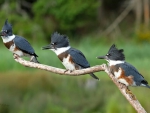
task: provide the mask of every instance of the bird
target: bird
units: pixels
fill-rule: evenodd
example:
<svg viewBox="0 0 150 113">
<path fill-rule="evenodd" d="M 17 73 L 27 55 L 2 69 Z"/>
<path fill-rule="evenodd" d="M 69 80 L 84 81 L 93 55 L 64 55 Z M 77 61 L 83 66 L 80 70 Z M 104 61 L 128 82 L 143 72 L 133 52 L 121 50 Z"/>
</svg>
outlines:
<svg viewBox="0 0 150 113">
<path fill-rule="evenodd" d="M 32 62 L 39 63 L 39 61 L 37 59 L 38 55 L 36 54 L 34 50 L 30 44 L 26 39 L 21 36 L 15 35 L 13 33 L 12 26 L 8 21 L 6 18 L 3 28 L 2 26 L 2 29 L 0 33 L 0 35 L 2 39 L 4 44 L 12 53 L 17 55 L 17 56 L 21 57 L 25 56 L 30 57 L 30 61 Z"/>
<path fill-rule="evenodd" d="M 43 50 L 51 50 L 56 53 L 56 54 L 66 69 L 66 71 L 68 71 L 73 72 L 71 71 L 82 69 L 91 67 L 90 66 L 90 65 L 86 59 L 86 57 L 84 55 L 81 51 L 71 47 L 69 43 L 69 41 L 68 36 L 60 34 L 61 33 L 55 32 L 51 35 L 51 41 L 49 45 L 42 47 Z M 99 80 L 99 78 L 97 76 L 92 73 L 90 73 L 91 76 L 96 79 Z"/>
<path fill-rule="evenodd" d="M 117 80 L 119 82 L 127 86 L 126 92 L 131 91 L 128 88 L 128 86 L 141 86 L 145 87 L 150 88 L 150 85 L 149 87 L 148 83 L 135 67 L 133 66 L 129 63 L 125 61 L 125 56 L 123 52 L 125 51 L 122 49 L 117 49 L 115 44 L 113 44 L 110 48 L 108 52 L 105 56 L 99 56 L 96 58 L 101 59 L 105 59 L 108 63 L 110 70 L 110 71 L 114 76 Z"/>
</svg>

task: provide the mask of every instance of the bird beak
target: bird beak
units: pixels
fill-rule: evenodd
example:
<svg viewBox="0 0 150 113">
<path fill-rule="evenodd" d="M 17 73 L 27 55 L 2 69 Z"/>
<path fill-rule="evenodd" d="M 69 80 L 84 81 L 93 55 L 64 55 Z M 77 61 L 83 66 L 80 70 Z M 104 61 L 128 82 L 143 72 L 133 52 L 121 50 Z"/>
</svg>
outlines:
<svg viewBox="0 0 150 113">
<path fill-rule="evenodd" d="M 43 49 L 41 50 L 52 49 L 56 49 L 54 45 L 50 44 L 41 48 Z"/>
<path fill-rule="evenodd" d="M 6 36 L 7 34 L 3 31 L 1 31 L 0 34 L 0 36 Z"/>
<path fill-rule="evenodd" d="M 97 59 L 108 59 L 107 56 L 98 56 Z"/>
</svg>

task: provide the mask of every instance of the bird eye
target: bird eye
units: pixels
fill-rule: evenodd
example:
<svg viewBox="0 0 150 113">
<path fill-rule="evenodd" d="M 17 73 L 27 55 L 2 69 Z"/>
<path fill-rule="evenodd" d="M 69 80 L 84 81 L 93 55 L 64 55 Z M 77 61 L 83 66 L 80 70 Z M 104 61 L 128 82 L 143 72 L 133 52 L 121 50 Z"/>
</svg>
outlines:
<svg viewBox="0 0 150 113">
<path fill-rule="evenodd" d="M 106 56 L 110 56 L 110 54 L 106 54 Z"/>
<path fill-rule="evenodd" d="M 8 31 L 7 30 L 3 31 L 7 33 Z"/>
<path fill-rule="evenodd" d="M 51 43 L 51 45 L 56 45 L 58 43 L 53 42 L 55 43 Z"/>
</svg>

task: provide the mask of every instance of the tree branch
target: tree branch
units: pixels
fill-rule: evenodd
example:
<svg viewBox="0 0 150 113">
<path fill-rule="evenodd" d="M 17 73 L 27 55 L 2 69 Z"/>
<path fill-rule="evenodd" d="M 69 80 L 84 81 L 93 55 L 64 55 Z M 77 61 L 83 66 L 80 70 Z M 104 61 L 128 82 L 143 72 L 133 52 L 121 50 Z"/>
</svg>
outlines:
<svg viewBox="0 0 150 113">
<path fill-rule="evenodd" d="M 23 65 L 28 67 L 37 68 L 43 70 L 44 70 L 58 74 L 65 75 L 75 76 L 78 75 L 83 75 L 88 74 L 93 72 L 104 71 L 105 69 L 104 70 L 105 65 L 104 67 L 105 64 L 101 65 L 99 65 L 92 67 L 80 70 L 76 70 L 72 72 L 68 71 L 67 71 L 64 69 L 57 68 L 55 67 L 49 66 L 42 64 L 35 63 L 33 62 L 27 61 L 19 57 L 15 57 L 17 58 L 14 58 L 16 62 L 17 62 Z"/>
<path fill-rule="evenodd" d="M 99 65 L 84 69 L 80 70 L 76 70 L 72 72 L 67 71 L 66 73 L 64 69 L 62 69 L 58 68 L 50 66 L 49 66 L 42 64 L 38 64 L 33 62 L 27 61 L 19 57 L 14 56 L 15 61 L 23 65 L 28 67 L 37 68 L 43 70 L 44 70 L 55 73 L 63 75 L 66 74 L 64 75 L 69 75 L 74 76 L 87 74 L 93 72 L 104 71 L 108 74 L 111 79 L 119 89 L 120 91 L 125 97 L 133 107 L 138 113 L 146 113 L 145 109 L 141 106 L 140 102 L 135 98 L 136 99 L 131 98 L 130 94 L 126 94 L 126 91 L 125 91 L 127 87 L 125 85 L 118 83 L 114 76 L 111 74 L 106 64 Z M 133 96 L 135 97 L 134 94 Z"/>
</svg>

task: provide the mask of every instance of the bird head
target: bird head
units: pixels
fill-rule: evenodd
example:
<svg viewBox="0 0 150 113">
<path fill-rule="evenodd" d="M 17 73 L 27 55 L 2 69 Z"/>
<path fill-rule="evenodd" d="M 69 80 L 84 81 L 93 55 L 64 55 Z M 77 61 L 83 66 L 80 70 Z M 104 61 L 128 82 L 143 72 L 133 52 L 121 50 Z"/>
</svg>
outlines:
<svg viewBox="0 0 150 113">
<path fill-rule="evenodd" d="M 96 58 L 100 59 L 104 59 L 108 61 L 109 63 L 110 59 L 112 61 L 124 61 L 125 59 L 125 57 L 123 53 L 124 50 L 122 49 L 117 49 L 114 43 L 110 48 L 108 52 L 105 56 L 100 56 Z"/>
<path fill-rule="evenodd" d="M 0 36 L 7 37 L 13 35 L 12 32 L 12 28 L 11 24 L 8 23 L 8 20 L 6 20 L 3 27 L 2 28 L 1 33 L 0 31 Z"/>
<path fill-rule="evenodd" d="M 65 35 L 61 35 L 57 32 L 56 32 L 52 34 L 51 37 L 51 41 L 49 45 L 42 47 L 43 50 L 48 49 L 52 49 L 57 50 L 59 48 L 64 48 L 69 46 L 69 41 L 67 36 Z"/>
</svg>

